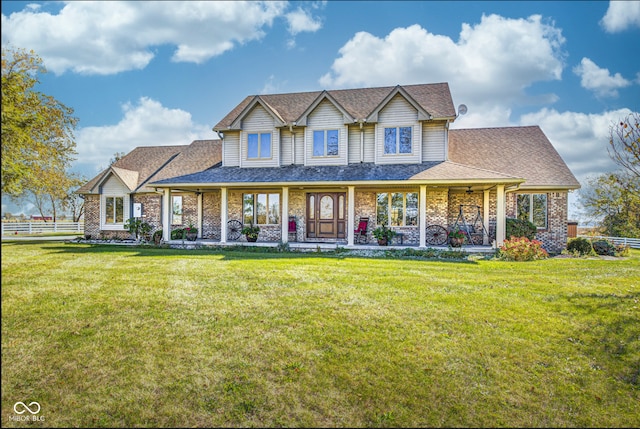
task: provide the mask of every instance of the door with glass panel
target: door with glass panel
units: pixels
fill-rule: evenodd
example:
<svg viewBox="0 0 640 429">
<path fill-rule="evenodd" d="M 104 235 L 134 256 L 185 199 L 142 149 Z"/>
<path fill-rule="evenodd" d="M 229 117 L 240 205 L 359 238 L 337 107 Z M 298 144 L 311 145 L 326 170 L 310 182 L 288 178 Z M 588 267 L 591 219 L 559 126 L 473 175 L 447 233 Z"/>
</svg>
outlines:
<svg viewBox="0 0 640 429">
<path fill-rule="evenodd" d="M 332 239 L 345 238 L 346 224 L 345 213 L 346 207 L 346 193 L 307 193 L 307 238 L 314 238 Z"/>
</svg>

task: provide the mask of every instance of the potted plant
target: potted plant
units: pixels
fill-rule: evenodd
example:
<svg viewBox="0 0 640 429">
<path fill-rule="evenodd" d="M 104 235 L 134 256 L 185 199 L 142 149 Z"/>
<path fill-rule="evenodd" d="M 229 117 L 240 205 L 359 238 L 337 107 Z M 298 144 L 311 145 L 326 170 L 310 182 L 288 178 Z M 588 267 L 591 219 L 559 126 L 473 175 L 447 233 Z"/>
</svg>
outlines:
<svg viewBox="0 0 640 429">
<path fill-rule="evenodd" d="M 464 242 L 465 236 L 463 232 L 458 228 L 457 227 L 455 228 L 449 232 L 448 236 L 449 242 L 452 247 L 461 247 Z"/>
<path fill-rule="evenodd" d="M 386 225 L 383 225 L 376 228 L 371 234 L 377 239 L 380 246 L 387 246 L 392 239 L 396 235 L 395 231 L 394 231 L 386 227 Z"/>
<path fill-rule="evenodd" d="M 187 240 L 190 241 L 195 241 L 197 238 L 198 229 L 191 223 L 189 223 L 189 225 L 184 229 L 184 233 Z"/>
<path fill-rule="evenodd" d="M 257 240 L 260 229 L 258 226 L 248 225 L 250 226 L 245 226 L 241 231 L 242 234 L 244 234 L 248 242 L 256 242 Z"/>
</svg>

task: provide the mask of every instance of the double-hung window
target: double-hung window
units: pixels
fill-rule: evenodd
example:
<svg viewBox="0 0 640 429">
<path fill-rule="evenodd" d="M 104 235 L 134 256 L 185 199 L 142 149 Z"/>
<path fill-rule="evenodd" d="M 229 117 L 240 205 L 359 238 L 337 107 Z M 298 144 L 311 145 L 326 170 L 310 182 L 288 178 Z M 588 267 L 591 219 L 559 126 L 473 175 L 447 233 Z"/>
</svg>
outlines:
<svg viewBox="0 0 640 429">
<path fill-rule="evenodd" d="M 543 229 L 547 228 L 547 194 L 517 194 L 517 218 L 530 221 L 539 229 Z"/>
<path fill-rule="evenodd" d="M 338 156 L 339 152 L 339 130 L 317 130 L 313 132 L 313 156 L 317 157 Z"/>
<path fill-rule="evenodd" d="M 279 204 L 279 194 L 243 194 L 243 223 L 247 225 L 255 224 L 264 225 L 274 225 L 280 223 Z"/>
<path fill-rule="evenodd" d="M 120 224 L 124 222 L 124 197 L 111 196 L 107 196 L 105 199 L 105 215 L 104 219 L 106 224 Z"/>
<path fill-rule="evenodd" d="M 247 158 L 252 159 L 264 159 L 271 158 L 272 154 L 271 139 L 271 133 L 249 133 L 247 137 Z"/>
<path fill-rule="evenodd" d="M 418 193 L 412 192 L 405 193 L 399 192 L 391 193 L 377 193 L 377 207 L 376 212 L 378 225 L 395 226 L 414 226 L 418 224 Z"/>
<path fill-rule="evenodd" d="M 412 127 L 392 127 L 384 129 L 384 155 L 395 154 L 412 154 Z"/>
</svg>

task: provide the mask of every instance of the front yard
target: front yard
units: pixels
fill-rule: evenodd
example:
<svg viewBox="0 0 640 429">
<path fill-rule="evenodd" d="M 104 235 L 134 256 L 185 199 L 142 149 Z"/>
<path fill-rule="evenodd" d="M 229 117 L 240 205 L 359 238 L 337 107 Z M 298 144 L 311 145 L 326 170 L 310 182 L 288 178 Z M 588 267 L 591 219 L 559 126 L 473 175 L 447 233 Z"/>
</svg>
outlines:
<svg viewBox="0 0 640 429">
<path fill-rule="evenodd" d="M 611 260 L 560 258 L 524 263 L 489 260 L 461 261 L 367 258 L 336 254 L 259 253 L 238 251 L 164 249 L 53 243 L 2 243 L 2 427 L 262 427 L 266 426 L 349 427 L 463 427 L 640 427 L 640 251 L 632 251 L 629 258 Z M 40 404 L 40 411 L 34 415 L 17 406 L 17 402 Z"/>
</svg>

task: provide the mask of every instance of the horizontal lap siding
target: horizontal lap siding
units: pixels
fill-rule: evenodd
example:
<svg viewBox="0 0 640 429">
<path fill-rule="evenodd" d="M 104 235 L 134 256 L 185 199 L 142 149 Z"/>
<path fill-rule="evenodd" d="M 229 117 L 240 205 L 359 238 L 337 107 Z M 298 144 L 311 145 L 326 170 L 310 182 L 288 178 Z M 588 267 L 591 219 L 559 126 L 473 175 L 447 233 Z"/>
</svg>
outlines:
<svg viewBox="0 0 640 429">
<path fill-rule="evenodd" d="M 418 113 L 414 107 L 400 95 L 396 95 L 380 112 L 377 128 L 376 149 L 377 158 L 376 163 L 381 164 L 386 164 L 417 163 L 421 162 L 421 140 L 420 125 L 417 119 Z M 385 127 L 402 127 L 405 126 L 412 126 L 412 154 L 384 155 L 384 139 Z"/>
<path fill-rule="evenodd" d="M 223 165 L 227 167 L 236 167 L 240 165 L 240 132 L 233 132 L 229 131 L 224 133 L 223 153 Z"/>
<path fill-rule="evenodd" d="M 446 139 L 445 122 L 432 123 L 424 122 L 422 124 L 422 139 L 423 161 L 444 161 L 446 158 Z"/>
<path fill-rule="evenodd" d="M 243 131 L 241 134 L 241 152 L 242 167 L 274 167 L 279 166 L 279 154 L 280 140 L 279 129 L 275 129 L 275 120 L 262 106 L 257 105 L 247 116 L 242 125 Z M 247 157 L 247 144 L 248 134 L 258 132 L 271 132 L 272 156 L 268 159 L 253 159 L 249 160 Z"/>
<path fill-rule="evenodd" d="M 291 165 L 293 163 L 292 142 L 292 134 L 289 130 L 283 129 L 280 133 L 280 161 L 283 166 L 287 165 Z"/>
<path fill-rule="evenodd" d="M 359 163 L 361 160 L 361 132 L 363 131 L 364 133 L 364 157 L 363 162 L 375 162 L 375 126 L 372 124 L 364 124 L 362 131 L 361 130 L 359 125 L 349 126 L 349 141 L 348 143 L 349 163 Z"/>
<path fill-rule="evenodd" d="M 347 149 L 348 129 L 344 124 L 343 114 L 330 102 L 324 99 L 314 110 L 308 117 L 307 126 L 305 133 L 306 143 L 306 165 L 346 165 L 348 153 Z M 339 130 L 339 148 L 337 157 L 313 157 L 313 132 L 316 130 L 329 130 L 334 129 Z"/>
</svg>

